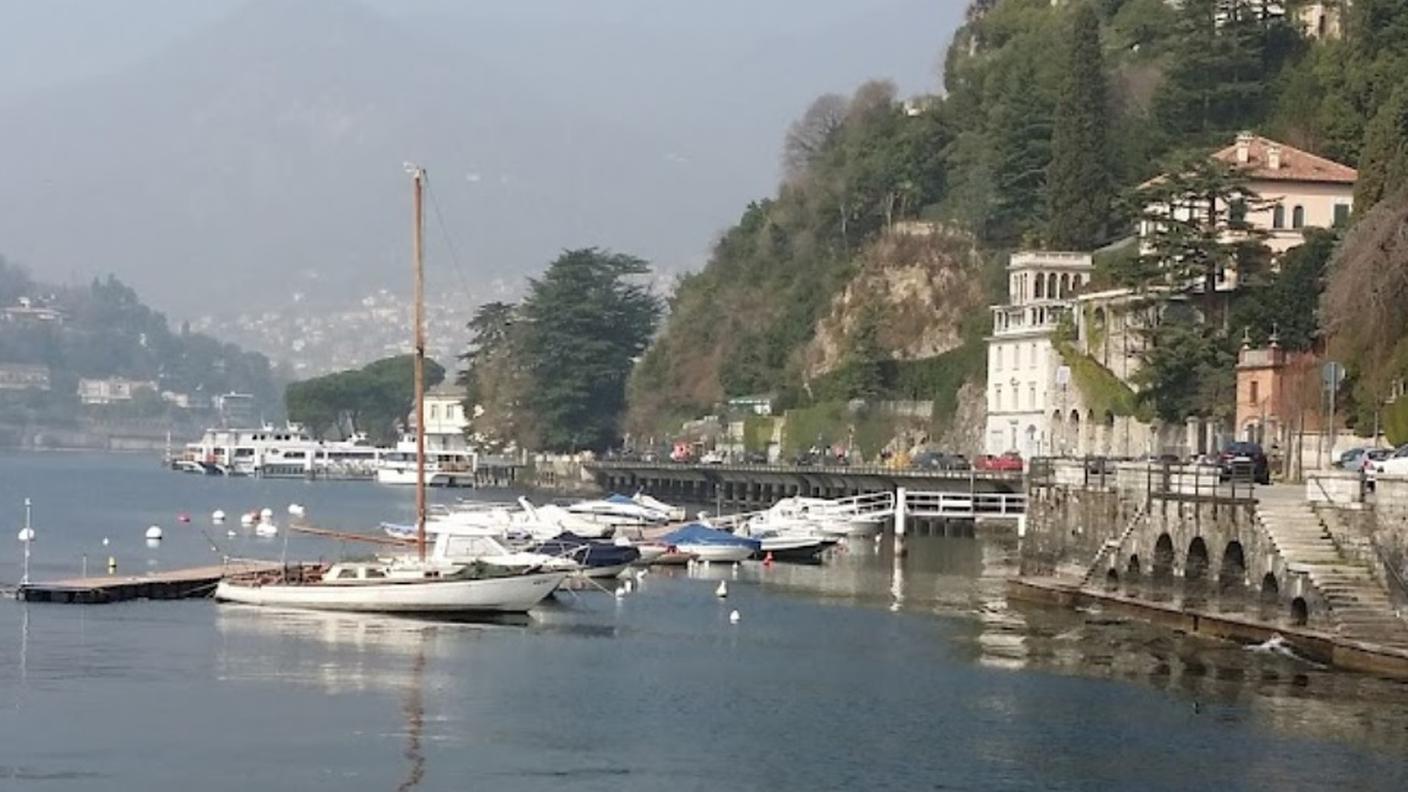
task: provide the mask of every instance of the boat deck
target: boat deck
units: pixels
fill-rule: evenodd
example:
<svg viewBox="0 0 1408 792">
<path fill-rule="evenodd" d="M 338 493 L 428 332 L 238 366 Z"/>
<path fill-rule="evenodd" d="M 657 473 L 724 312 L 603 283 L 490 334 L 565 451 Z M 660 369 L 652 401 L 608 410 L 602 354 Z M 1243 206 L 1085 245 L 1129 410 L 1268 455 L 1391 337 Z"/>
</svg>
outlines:
<svg viewBox="0 0 1408 792">
<path fill-rule="evenodd" d="M 19 586 L 14 594 L 23 601 L 86 604 L 101 604 L 137 599 L 180 599 L 210 596 L 219 580 L 229 576 L 274 573 L 280 572 L 284 566 L 277 562 L 253 561 L 232 561 L 225 564 L 178 569 L 137 576 L 92 576 L 45 582 L 34 582 Z"/>
</svg>

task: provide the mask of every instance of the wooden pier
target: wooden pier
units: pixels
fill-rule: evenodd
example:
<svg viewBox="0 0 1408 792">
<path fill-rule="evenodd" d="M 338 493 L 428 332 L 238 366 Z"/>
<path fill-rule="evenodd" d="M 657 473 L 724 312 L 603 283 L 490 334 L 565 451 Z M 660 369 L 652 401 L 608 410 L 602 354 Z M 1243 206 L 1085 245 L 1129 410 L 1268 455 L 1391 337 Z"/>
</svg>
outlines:
<svg viewBox="0 0 1408 792">
<path fill-rule="evenodd" d="M 180 569 L 137 576 L 91 576 L 48 582 L 34 582 L 19 586 L 16 592 L 17 599 L 34 602 L 98 604 L 138 599 L 184 599 L 210 596 L 218 582 L 228 576 L 277 573 L 283 570 L 283 565 L 277 562 L 253 561 L 233 561 L 226 564 Z"/>
</svg>

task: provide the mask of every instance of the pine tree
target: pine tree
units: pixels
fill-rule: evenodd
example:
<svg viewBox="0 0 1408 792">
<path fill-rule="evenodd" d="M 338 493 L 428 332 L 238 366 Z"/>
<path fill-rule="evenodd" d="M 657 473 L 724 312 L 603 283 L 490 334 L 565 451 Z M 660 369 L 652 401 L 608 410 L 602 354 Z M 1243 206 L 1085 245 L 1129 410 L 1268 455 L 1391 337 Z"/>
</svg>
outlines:
<svg viewBox="0 0 1408 792">
<path fill-rule="evenodd" d="M 1050 160 L 1050 107 L 1037 88 L 1035 70 L 1030 63 L 1022 63 L 1008 75 L 1005 89 L 992 117 L 990 126 L 993 203 L 984 236 L 992 240 L 1016 241 L 1029 229 L 1040 226 L 1040 217 L 1044 208 L 1042 198 L 1046 173 Z"/>
<path fill-rule="evenodd" d="M 1360 215 L 1408 183 L 1408 88 L 1400 85 L 1367 125 L 1359 168 L 1360 177 L 1355 189 L 1355 209 Z"/>
<path fill-rule="evenodd" d="M 1047 183 L 1049 212 L 1047 243 L 1053 247 L 1078 250 L 1092 248 L 1104 239 L 1112 199 L 1113 183 L 1106 129 L 1110 121 L 1098 16 L 1087 1 L 1076 8 L 1065 72 L 1055 112 Z"/>
</svg>

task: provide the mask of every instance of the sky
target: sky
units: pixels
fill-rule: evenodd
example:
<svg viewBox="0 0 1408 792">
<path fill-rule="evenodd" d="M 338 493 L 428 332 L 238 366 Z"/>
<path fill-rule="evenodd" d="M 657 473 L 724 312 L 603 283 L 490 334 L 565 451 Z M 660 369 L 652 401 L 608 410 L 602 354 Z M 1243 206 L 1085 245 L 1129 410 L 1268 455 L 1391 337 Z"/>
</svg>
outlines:
<svg viewBox="0 0 1408 792">
<path fill-rule="evenodd" d="M 937 91 L 942 52 L 963 13 L 963 0 L 527 0 L 491 3 L 450 0 L 0 0 L 0 193 L 0 254 L 45 278 L 74 281 L 112 272 L 176 318 L 220 312 L 226 303 L 279 302 L 291 294 L 345 298 L 384 286 L 404 290 L 405 200 L 400 163 L 413 158 L 431 171 L 441 229 L 430 228 L 432 258 L 453 259 L 457 281 L 481 297 L 510 295 L 563 248 L 595 244 L 641 255 L 666 274 L 701 266 L 715 237 L 754 199 L 774 192 L 784 128 L 820 93 L 849 91 L 868 78 L 890 78 L 904 95 Z"/>
</svg>

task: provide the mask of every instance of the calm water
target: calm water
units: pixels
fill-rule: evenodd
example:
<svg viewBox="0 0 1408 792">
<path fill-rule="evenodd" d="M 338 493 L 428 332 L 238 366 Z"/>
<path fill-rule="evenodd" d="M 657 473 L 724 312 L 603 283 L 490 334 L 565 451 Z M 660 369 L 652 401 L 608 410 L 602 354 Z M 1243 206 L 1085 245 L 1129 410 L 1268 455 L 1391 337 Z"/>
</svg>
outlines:
<svg viewBox="0 0 1408 792">
<path fill-rule="evenodd" d="M 995 540 L 916 538 L 898 567 L 887 546 L 861 542 L 825 566 L 649 575 L 642 591 L 621 601 L 597 593 L 565 594 L 524 626 L 450 624 L 253 610 L 195 601 L 84 607 L 0 602 L 0 789 L 525 789 L 645 790 L 786 789 L 1408 789 L 1408 687 L 1089 614 L 1007 608 L 999 581 L 1015 548 Z M 111 552 L 122 572 L 216 561 L 212 543 L 233 554 L 278 558 L 284 539 L 229 538 L 209 526 L 208 513 L 304 503 L 321 526 L 355 528 L 410 516 L 410 492 L 364 484 L 224 480 L 165 473 L 147 456 L 0 455 L 0 523 L 6 526 L 0 581 L 17 581 L 22 496 L 35 499 L 35 577 L 76 573 L 86 552 L 95 571 Z M 292 559 L 338 554 L 337 545 L 294 537 L 285 550 Z M 147 548 L 142 531 L 155 522 L 167 530 L 160 548 Z M 712 595 L 718 577 L 732 580 L 726 603 Z M 731 627 L 725 614 L 736 607 L 743 622 Z M 195 517 L 188 527 L 174 520 L 184 510 Z"/>
</svg>

